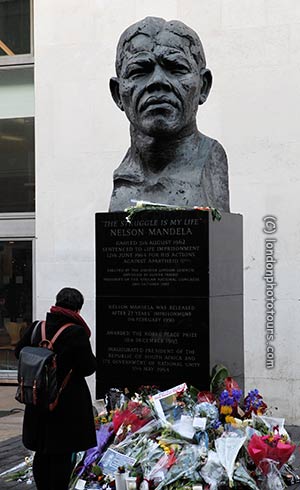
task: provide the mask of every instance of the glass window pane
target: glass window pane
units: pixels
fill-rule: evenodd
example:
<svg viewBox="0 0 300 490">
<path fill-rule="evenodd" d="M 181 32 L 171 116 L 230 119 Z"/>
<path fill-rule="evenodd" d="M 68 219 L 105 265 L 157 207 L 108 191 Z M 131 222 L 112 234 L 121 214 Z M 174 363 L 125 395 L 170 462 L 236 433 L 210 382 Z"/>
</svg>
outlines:
<svg viewBox="0 0 300 490">
<path fill-rule="evenodd" d="M 5 119 L 19 117 L 34 117 L 34 78 L 33 67 L 22 67 L 22 69 L 16 68 L 12 68 L 5 70 L 0 70 L 0 119 Z M 1 57 L 0 59 L 0 66 L 1 64 Z"/>
<path fill-rule="evenodd" d="M 32 241 L 0 241 L 0 370 L 17 369 L 17 363 L 14 354 L 14 350 L 15 346 L 27 325 L 31 323 L 32 319 Z"/>
<path fill-rule="evenodd" d="M 31 50 L 30 33 L 30 0 L 0 0 L 0 55 L 2 56 L 24 54 L 30 54 Z"/>
<path fill-rule="evenodd" d="M 33 212 L 35 208 L 34 204 L 35 186 L 34 161 L 34 118 L 18 118 L 16 119 L 0 119 L 0 213 L 7 212 Z"/>
</svg>

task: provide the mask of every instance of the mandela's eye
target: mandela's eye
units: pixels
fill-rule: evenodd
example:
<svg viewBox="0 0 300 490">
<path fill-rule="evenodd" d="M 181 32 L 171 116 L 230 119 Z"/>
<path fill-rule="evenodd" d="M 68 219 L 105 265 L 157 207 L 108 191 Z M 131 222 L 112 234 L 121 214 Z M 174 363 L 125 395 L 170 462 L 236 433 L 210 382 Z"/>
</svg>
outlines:
<svg viewBox="0 0 300 490">
<path fill-rule="evenodd" d="M 135 68 L 137 69 L 133 69 L 128 72 L 128 76 L 131 77 L 133 77 L 137 75 L 142 75 L 144 74 L 144 70 L 140 68 Z"/>
<path fill-rule="evenodd" d="M 169 71 L 173 74 L 186 74 L 190 71 L 189 70 L 186 66 L 177 64 L 170 67 L 169 66 Z"/>
<path fill-rule="evenodd" d="M 152 69 L 152 65 L 149 63 L 142 64 L 138 63 L 140 64 L 134 64 L 127 68 L 126 73 L 126 77 L 131 78 L 136 78 L 144 75 L 150 73 Z"/>
<path fill-rule="evenodd" d="M 164 63 L 164 65 L 166 68 L 170 73 L 175 75 L 180 74 L 186 74 L 190 72 L 190 70 L 188 66 L 186 64 L 178 62 L 178 61 L 165 60 Z"/>
</svg>

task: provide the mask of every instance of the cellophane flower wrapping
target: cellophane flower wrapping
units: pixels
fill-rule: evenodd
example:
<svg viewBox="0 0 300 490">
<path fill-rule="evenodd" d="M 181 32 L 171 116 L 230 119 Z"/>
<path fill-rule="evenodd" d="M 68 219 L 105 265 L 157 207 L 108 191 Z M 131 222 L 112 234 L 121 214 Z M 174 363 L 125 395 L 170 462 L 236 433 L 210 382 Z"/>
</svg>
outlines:
<svg viewBox="0 0 300 490">
<path fill-rule="evenodd" d="M 200 464 L 200 458 L 201 456 L 199 447 L 195 445 L 187 445 L 182 448 L 181 452 L 177 456 L 176 464 L 172 465 L 166 474 L 164 479 L 156 488 L 156 490 L 161 490 L 165 486 L 167 486 L 182 478 L 188 479 L 190 477 Z"/>
<path fill-rule="evenodd" d="M 239 452 L 246 440 L 246 436 L 240 436 L 233 432 L 229 432 L 224 434 L 223 436 L 215 440 L 215 445 L 218 456 L 221 463 L 225 469 L 227 473 L 229 480 L 229 485 L 232 486 L 233 484 L 233 475 L 235 462 Z"/>
<path fill-rule="evenodd" d="M 220 461 L 218 454 L 214 450 L 209 450 L 206 464 L 203 466 L 200 473 L 206 483 L 210 484 L 210 490 L 217 490 L 218 486 L 222 480 L 225 480 L 226 474 L 225 470 Z"/>
<path fill-rule="evenodd" d="M 264 475 L 260 485 L 260 490 L 284 490 L 286 487 L 281 476 L 276 464 L 273 460 L 264 460 L 263 463 L 264 463 L 264 467 L 267 468 L 266 473 Z"/>
<path fill-rule="evenodd" d="M 255 480 L 251 477 L 246 468 L 243 461 L 241 461 L 236 467 L 234 471 L 233 480 L 238 483 L 240 483 L 252 490 L 260 490 L 258 486 L 256 484 Z"/>
<path fill-rule="evenodd" d="M 263 425 L 266 433 L 272 432 L 274 427 L 276 427 L 276 429 L 279 434 L 279 435 L 284 436 L 289 440 L 289 436 L 284 426 L 285 424 L 285 420 L 284 418 L 274 417 L 263 415 L 259 415 L 252 413 L 252 424 L 254 428 L 258 427 L 261 431 Z"/>
<path fill-rule="evenodd" d="M 149 423 L 142 426 L 139 430 L 134 433 L 129 433 L 126 438 L 117 444 L 114 444 L 114 449 L 129 456 L 135 458 L 139 462 L 142 458 L 147 457 L 149 451 L 152 451 L 153 445 L 157 446 L 157 443 L 155 441 L 155 434 L 161 430 L 161 421 L 157 420 L 151 420 Z"/>
</svg>

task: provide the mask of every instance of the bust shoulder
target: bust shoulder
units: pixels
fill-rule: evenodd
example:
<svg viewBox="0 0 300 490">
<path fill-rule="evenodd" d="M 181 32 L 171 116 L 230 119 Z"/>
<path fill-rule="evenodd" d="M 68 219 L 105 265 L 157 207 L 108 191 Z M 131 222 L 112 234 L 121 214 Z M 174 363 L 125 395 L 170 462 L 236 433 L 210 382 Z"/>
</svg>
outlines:
<svg viewBox="0 0 300 490">
<path fill-rule="evenodd" d="M 219 141 L 206 135 L 203 133 L 199 132 L 199 137 L 200 135 L 199 142 L 199 146 L 203 152 L 205 149 L 209 150 L 212 154 L 219 155 L 221 159 L 222 158 L 226 157 L 227 159 L 225 150 L 222 145 Z"/>
</svg>

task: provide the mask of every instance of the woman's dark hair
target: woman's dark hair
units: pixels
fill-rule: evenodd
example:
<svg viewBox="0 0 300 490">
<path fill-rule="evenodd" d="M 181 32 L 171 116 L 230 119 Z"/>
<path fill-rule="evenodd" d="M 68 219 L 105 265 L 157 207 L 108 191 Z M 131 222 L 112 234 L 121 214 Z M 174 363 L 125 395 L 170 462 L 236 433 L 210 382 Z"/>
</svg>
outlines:
<svg viewBox="0 0 300 490">
<path fill-rule="evenodd" d="M 81 309 L 84 302 L 84 300 L 83 296 L 81 292 L 74 288 L 71 288 L 67 287 L 62 289 L 58 292 L 58 293 L 56 297 L 56 306 L 69 309 L 75 311 L 79 310 Z"/>
</svg>

